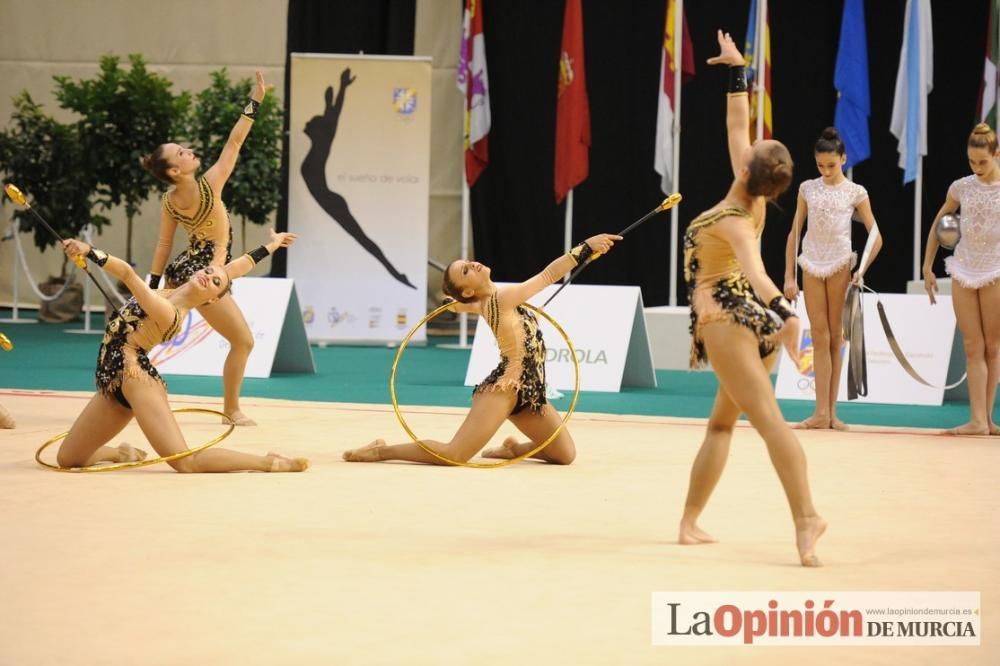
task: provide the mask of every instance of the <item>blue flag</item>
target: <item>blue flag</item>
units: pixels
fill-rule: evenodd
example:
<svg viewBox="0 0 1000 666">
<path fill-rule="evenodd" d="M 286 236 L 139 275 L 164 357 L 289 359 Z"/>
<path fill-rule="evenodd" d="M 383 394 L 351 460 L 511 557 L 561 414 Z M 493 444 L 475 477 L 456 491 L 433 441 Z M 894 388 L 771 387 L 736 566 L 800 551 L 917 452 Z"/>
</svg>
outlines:
<svg viewBox="0 0 1000 666">
<path fill-rule="evenodd" d="M 864 5 L 864 0 L 845 0 L 835 69 L 834 84 L 838 92 L 834 123 L 845 144 L 847 160 L 844 168 L 851 168 L 871 155 L 869 132 L 870 100 Z"/>
</svg>

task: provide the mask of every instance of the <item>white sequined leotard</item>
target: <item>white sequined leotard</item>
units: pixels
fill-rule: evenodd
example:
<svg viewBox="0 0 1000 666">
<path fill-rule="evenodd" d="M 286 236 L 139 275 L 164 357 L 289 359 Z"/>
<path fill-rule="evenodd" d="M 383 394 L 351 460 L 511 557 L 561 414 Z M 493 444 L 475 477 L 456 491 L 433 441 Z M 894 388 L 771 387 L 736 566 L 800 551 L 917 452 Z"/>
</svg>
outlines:
<svg viewBox="0 0 1000 666">
<path fill-rule="evenodd" d="M 808 217 L 807 230 L 802 243 L 802 251 L 797 262 L 807 273 L 819 278 L 827 278 L 847 266 L 853 266 L 857 258 L 851 247 L 851 222 L 856 206 L 869 196 L 864 187 L 846 179 L 834 186 L 826 185 L 821 177 L 801 183 L 799 191 L 808 205 Z"/>
<path fill-rule="evenodd" d="M 1000 278 L 1000 181 L 988 184 L 981 181 L 974 174 L 953 182 L 947 195 L 961 204 L 961 236 L 952 256 L 945 259 L 945 270 L 962 286 L 971 289 L 977 289 L 986 286 Z"/>
</svg>

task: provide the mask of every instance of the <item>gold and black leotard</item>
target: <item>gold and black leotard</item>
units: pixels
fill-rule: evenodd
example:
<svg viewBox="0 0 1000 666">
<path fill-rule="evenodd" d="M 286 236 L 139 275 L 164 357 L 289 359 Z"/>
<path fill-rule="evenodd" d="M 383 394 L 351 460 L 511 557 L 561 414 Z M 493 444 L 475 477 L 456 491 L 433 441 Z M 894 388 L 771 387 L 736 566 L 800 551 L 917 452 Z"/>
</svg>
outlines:
<svg viewBox="0 0 1000 666">
<path fill-rule="evenodd" d="M 232 231 L 228 214 L 221 201 L 217 201 L 215 194 L 207 180 L 203 177 L 198 179 L 199 195 L 199 206 L 194 215 L 189 217 L 179 212 L 171 202 L 168 193 L 163 193 L 162 204 L 177 223 L 183 226 L 189 237 L 188 247 L 173 260 L 164 271 L 167 287 L 176 288 L 188 280 L 193 274 L 214 262 L 216 249 L 222 242 L 227 242 L 226 249 L 225 263 L 231 261 Z"/>
<path fill-rule="evenodd" d="M 739 217 L 753 227 L 754 234 L 759 239 L 764 227 L 764 215 L 757 222 L 751 213 L 742 208 L 730 207 L 704 213 L 690 223 L 684 237 L 685 278 L 687 285 L 690 308 L 692 345 L 690 356 L 690 368 L 703 366 L 708 360 L 701 332 L 703 326 L 714 321 L 727 321 L 750 329 L 757 336 L 760 356 L 764 358 L 774 351 L 775 345 L 765 338 L 777 330 L 777 326 L 741 269 L 730 244 L 714 227 L 715 223 L 724 217 Z"/>
<path fill-rule="evenodd" d="M 122 391 L 125 381 L 157 381 L 166 388 L 166 384 L 148 358 L 147 353 L 154 346 L 175 337 L 180 332 L 181 318 L 178 308 L 174 307 L 174 318 L 170 326 L 165 330 L 152 320 L 133 297 L 128 299 L 125 304 L 113 314 L 107 325 L 99 352 L 96 373 L 96 383 L 99 393 L 116 400 L 126 408 L 132 409 Z"/>
<path fill-rule="evenodd" d="M 512 414 L 517 414 L 526 409 L 538 413 L 546 403 L 545 390 L 545 345 L 535 314 L 522 304 L 509 311 L 500 310 L 495 290 L 486 301 L 483 307 L 483 314 L 496 338 L 501 358 L 500 363 L 482 383 L 475 387 L 473 394 L 485 391 L 515 391 L 516 399 Z"/>
</svg>

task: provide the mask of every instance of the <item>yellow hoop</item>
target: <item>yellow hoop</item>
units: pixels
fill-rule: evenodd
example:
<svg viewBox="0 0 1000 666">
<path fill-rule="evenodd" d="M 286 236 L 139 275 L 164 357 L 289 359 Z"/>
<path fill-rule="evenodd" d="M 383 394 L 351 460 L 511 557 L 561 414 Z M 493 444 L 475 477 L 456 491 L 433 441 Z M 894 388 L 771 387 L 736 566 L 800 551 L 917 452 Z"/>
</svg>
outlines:
<svg viewBox="0 0 1000 666">
<path fill-rule="evenodd" d="M 399 346 L 392 365 L 390 377 L 390 393 L 394 412 L 402 427 L 415 443 L 419 445 L 424 451 L 442 461 L 453 465 L 478 468 L 493 468 L 506 466 L 537 454 L 555 439 L 564 428 L 574 411 L 580 393 L 580 366 L 572 342 L 560 325 L 549 315 L 541 309 L 525 302 L 524 306 L 540 315 L 557 330 L 566 342 L 574 363 L 575 375 L 574 395 L 567 412 L 559 425 L 549 437 L 534 449 L 524 454 L 492 464 L 482 463 L 463 462 L 451 459 L 435 451 L 423 443 L 407 424 L 400 411 L 395 389 L 395 379 L 397 367 L 404 350 L 412 337 L 421 327 L 441 313 L 449 309 L 453 304 L 443 305 L 428 314 L 412 328 Z"/>
<path fill-rule="evenodd" d="M 186 450 L 172 455 L 152 459 L 108 465 L 95 465 L 84 467 L 64 467 L 44 462 L 41 458 L 42 452 L 51 445 L 63 439 L 68 435 L 68 431 L 55 436 L 43 444 L 36 452 L 35 459 L 42 466 L 56 471 L 76 473 L 95 472 L 106 472 L 132 468 L 142 467 L 187 457 L 206 449 L 220 442 L 230 435 L 235 427 L 235 422 L 223 413 L 214 410 L 198 408 L 178 408 L 170 410 L 174 413 L 197 413 L 221 416 L 229 421 L 229 427 L 226 432 L 212 440 L 195 448 Z"/>
</svg>

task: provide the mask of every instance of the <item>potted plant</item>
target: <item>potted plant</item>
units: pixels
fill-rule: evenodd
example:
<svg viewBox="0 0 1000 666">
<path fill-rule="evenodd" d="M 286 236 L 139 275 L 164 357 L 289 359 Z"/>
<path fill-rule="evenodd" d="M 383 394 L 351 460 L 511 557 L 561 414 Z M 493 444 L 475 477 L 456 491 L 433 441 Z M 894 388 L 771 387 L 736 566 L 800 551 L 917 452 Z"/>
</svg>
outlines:
<svg viewBox="0 0 1000 666">
<path fill-rule="evenodd" d="M 14 109 L 9 127 L 0 131 L 0 170 L 4 181 L 13 183 L 25 192 L 35 209 L 63 239 L 76 237 L 89 223 L 99 230 L 109 221 L 105 216 L 94 214 L 92 196 L 96 184 L 92 176 L 84 167 L 86 150 L 76 125 L 60 123 L 45 113 L 26 91 L 14 99 Z M 39 318 L 49 321 L 68 321 L 77 317 L 83 306 L 81 284 L 68 285 L 60 299 L 42 302 Z M 42 250 L 57 245 L 57 239 L 26 210 L 18 208 L 14 213 L 22 232 L 32 233 L 35 246 Z M 59 277 L 53 276 L 39 286 L 42 293 L 54 294 L 68 281 L 68 263 L 64 255 Z"/>
</svg>

